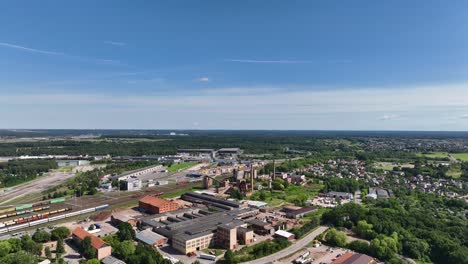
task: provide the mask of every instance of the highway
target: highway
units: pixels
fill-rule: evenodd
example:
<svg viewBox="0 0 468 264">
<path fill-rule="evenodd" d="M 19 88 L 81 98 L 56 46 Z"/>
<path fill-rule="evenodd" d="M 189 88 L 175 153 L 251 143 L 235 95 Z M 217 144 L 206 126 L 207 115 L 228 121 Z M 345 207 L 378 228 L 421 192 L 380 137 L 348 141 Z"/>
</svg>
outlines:
<svg viewBox="0 0 468 264">
<path fill-rule="evenodd" d="M 297 241 L 292 245 L 291 246 L 273 254 L 262 258 L 246 262 L 242 262 L 245 264 L 257 264 L 274 263 L 274 262 L 281 263 L 276 261 L 278 261 L 278 260 L 286 257 L 298 251 L 304 247 L 306 247 L 315 237 L 324 232 L 329 228 L 325 226 L 321 226 L 309 234 L 305 237 Z"/>
</svg>

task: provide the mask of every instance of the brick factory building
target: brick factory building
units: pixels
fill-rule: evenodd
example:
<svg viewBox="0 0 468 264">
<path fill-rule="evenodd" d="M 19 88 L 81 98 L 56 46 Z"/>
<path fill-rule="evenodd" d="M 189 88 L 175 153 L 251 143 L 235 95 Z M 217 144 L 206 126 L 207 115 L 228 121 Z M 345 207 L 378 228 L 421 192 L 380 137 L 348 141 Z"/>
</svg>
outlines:
<svg viewBox="0 0 468 264">
<path fill-rule="evenodd" d="M 149 195 L 147 195 L 139 201 L 139 207 L 144 210 L 148 213 L 155 214 L 160 214 L 176 210 L 180 207 L 177 203 L 164 199 Z"/>
</svg>

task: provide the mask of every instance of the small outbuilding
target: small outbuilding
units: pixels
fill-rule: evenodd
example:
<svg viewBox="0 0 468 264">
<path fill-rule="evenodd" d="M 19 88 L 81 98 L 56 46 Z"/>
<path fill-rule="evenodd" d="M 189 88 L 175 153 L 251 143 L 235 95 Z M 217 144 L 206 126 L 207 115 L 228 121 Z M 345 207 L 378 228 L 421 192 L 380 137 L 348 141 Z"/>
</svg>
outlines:
<svg viewBox="0 0 468 264">
<path fill-rule="evenodd" d="M 142 241 L 142 242 L 155 247 L 159 247 L 166 244 L 168 240 L 167 238 L 161 235 L 154 232 L 150 229 L 146 229 L 136 234 L 136 239 Z"/>
<path fill-rule="evenodd" d="M 281 238 L 289 240 L 293 240 L 295 237 L 295 235 L 291 233 L 284 230 L 279 230 L 277 231 L 276 231 L 274 236 L 278 238 Z"/>
</svg>

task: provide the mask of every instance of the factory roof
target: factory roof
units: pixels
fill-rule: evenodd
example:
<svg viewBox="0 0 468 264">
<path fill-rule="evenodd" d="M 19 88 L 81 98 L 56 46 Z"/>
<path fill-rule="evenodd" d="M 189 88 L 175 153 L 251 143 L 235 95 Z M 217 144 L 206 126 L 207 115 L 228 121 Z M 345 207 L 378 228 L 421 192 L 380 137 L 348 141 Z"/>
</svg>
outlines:
<svg viewBox="0 0 468 264">
<path fill-rule="evenodd" d="M 332 264 L 370 264 L 373 259 L 373 258 L 364 254 L 354 254 L 349 252 L 343 255 L 331 263 Z"/>
<path fill-rule="evenodd" d="M 135 220 L 135 219 L 125 214 L 119 213 L 115 212 L 117 213 L 112 213 L 112 218 L 116 219 L 123 222 L 127 222 L 131 220 Z"/>
<path fill-rule="evenodd" d="M 292 215 L 296 215 L 312 212 L 316 210 L 316 208 L 314 207 L 304 207 L 302 208 L 288 212 L 288 214 Z"/>
<path fill-rule="evenodd" d="M 162 239 L 167 239 L 167 238 L 163 236 L 152 231 L 150 230 L 152 229 L 146 229 L 136 234 L 136 238 L 141 241 L 147 244 L 152 245 L 156 244 L 156 243 Z"/>
<path fill-rule="evenodd" d="M 232 210 L 214 214 L 170 224 L 162 228 L 155 229 L 155 232 L 162 234 L 171 238 L 176 238 L 182 240 L 190 240 L 201 236 L 205 236 L 215 232 L 219 225 L 223 225 L 228 224 L 240 226 L 243 222 L 239 219 L 249 214 L 253 214 L 259 211 L 251 208 L 246 208 L 244 209 L 234 209 Z"/>
<path fill-rule="evenodd" d="M 275 235 L 283 237 L 289 239 L 289 238 L 294 236 L 295 235 L 291 233 L 284 230 L 279 230 L 275 232 Z"/>
<path fill-rule="evenodd" d="M 100 261 L 104 264 L 126 264 L 125 262 L 112 256 L 108 256 L 104 258 Z"/>
<path fill-rule="evenodd" d="M 140 200 L 140 202 L 148 204 L 155 207 L 159 207 L 169 203 L 174 203 L 170 201 L 165 199 L 156 197 L 151 195 L 148 195 L 146 196 Z"/>
<path fill-rule="evenodd" d="M 247 223 L 252 225 L 264 227 L 272 224 L 265 222 L 264 222 L 260 220 L 256 219 L 252 219 L 252 220 L 247 221 Z"/>
<path fill-rule="evenodd" d="M 177 152 L 214 152 L 214 149 L 177 149 Z"/>
<path fill-rule="evenodd" d="M 220 152 L 239 152 L 240 150 L 240 148 L 221 148 L 217 151 Z"/>
</svg>

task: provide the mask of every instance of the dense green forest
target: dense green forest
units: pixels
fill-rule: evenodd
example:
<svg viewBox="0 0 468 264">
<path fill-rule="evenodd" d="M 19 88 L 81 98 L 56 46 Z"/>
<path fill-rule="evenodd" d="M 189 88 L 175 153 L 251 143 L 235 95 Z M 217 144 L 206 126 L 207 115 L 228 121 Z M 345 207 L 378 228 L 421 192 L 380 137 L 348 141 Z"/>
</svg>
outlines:
<svg viewBox="0 0 468 264">
<path fill-rule="evenodd" d="M 57 164 L 55 160 L 14 160 L 4 163 L 0 163 L 0 186 L 4 187 L 8 187 L 28 181 L 32 180 L 46 172 L 47 172 L 51 169 L 57 169 Z"/>
<path fill-rule="evenodd" d="M 350 203 L 337 207 L 323 214 L 322 220 L 337 227 L 345 227 L 353 230 L 364 239 L 370 240 L 371 244 L 367 246 L 361 243 L 353 243 L 352 248 L 385 260 L 389 260 L 397 254 L 401 254 L 416 259 L 438 263 L 468 263 L 468 223 L 466 216 L 468 204 L 462 200 L 450 199 L 439 197 L 434 194 L 427 194 L 416 192 L 385 200 L 378 200 L 364 206 Z M 390 247 L 393 243 L 396 247 Z"/>
</svg>

